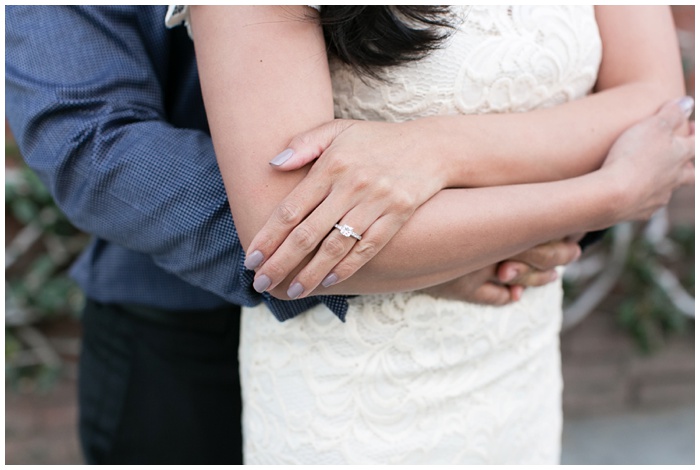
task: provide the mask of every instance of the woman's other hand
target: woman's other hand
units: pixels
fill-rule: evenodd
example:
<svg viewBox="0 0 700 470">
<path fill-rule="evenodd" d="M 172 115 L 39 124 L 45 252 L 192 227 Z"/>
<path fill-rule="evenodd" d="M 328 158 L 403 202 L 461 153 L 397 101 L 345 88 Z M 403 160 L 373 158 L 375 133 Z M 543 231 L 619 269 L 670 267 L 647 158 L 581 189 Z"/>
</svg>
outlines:
<svg viewBox="0 0 700 470">
<path fill-rule="evenodd" d="M 552 282 L 558 278 L 556 267 L 566 265 L 578 259 L 582 251 L 576 242 L 568 240 L 560 240 L 539 245 L 517 255 L 510 259 L 483 268 L 456 279 L 421 291 L 435 297 L 469 302 L 479 304 L 500 306 L 519 300 L 525 288 L 541 286 Z"/>
<path fill-rule="evenodd" d="M 610 184 L 614 185 L 619 196 L 615 202 L 619 220 L 646 220 L 657 210 L 668 204 L 674 190 L 683 185 L 688 185 L 694 183 L 695 171 L 694 163 L 695 147 L 694 123 L 686 125 L 694 104 L 692 98 L 686 97 L 679 100 L 668 102 L 654 115 L 643 120 L 623 133 L 613 145 L 601 169 L 605 173 L 612 177 Z"/>
<path fill-rule="evenodd" d="M 288 148 L 271 161 L 271 166 L 285 170 L 297 169 L 318 158 L 303 181 L 280 203 L 264 226 L 249 245 L 246 268 L 257 269 L 256 280 L 264 279 L 253 286 L 264 285 L 266 290 L 272 290 L 300 265 L 306 256 L 318 248 L 317 252 L 289 284 L 287 295 L 291 298 L 304 297 L 320 285 L 326 287 L 345 280 L 371 259 L 384 247 L 415 211 L 420 206 L 443 188 L 447 179 L 446 170 L 437 155 L 416 152 L 418 133 L 412 131 L 414 123 L 367 123 L 360 121 L 336 120 L 293 138 Z M 345 235 L 334 228 L 335 224 L 350 226 L 362 239 Z"/>
</svg>

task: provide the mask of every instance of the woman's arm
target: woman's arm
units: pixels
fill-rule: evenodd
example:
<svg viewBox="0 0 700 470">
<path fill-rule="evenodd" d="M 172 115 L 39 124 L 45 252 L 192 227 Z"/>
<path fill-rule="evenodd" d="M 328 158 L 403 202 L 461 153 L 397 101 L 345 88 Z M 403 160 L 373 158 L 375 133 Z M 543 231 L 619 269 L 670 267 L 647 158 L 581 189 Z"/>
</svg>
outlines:
<svg viewBox="0 0 700 470">
<path fill-rule="evenodd" d="M 314 260 L 299 274 L 298 269 L 272 292 L 279 297 L 327 293 L 377 293 L 418 289 L 437 284 L 475 270 L 498 260 L 509 258 L 528 247 L 553 239 L 560 239 L 571 233 L 600 229 L 624 220 L 647 218 L 657 209 L 667 203 L 673 190 L 682 184 L 692 183 L 694 176 L 694 136 L 684 137 L 677 135 L 691 109 L 681 107 L 678 102 L 669 102 L 655 115 L 630 128 L 615 143 L 601 169 L 577 178 L 553 182 L 484 188 L 443 190 L 425 204 L 421 206 L 390 242 L 354 275 L 337 267 L 333 271 L 343 283 L 313 292 L 313 284 L 306 281 L 306 272 L 316 276 L 328 271 L 328 266 L 317 267 Z M 321 245 L 321 250 L 329 248 L 328 239 L 339 243 L 356 242 L 341 237 L 335 229 Z M 284 271 L 275 265 L 267 272 L 267 263 L 257 273 L 257 278 Z M 301 283 L 301 291 L 293 285 Z"/>
<path fill-rule="evenodd" d="M 192 13 L 192 25 L 205 100 L 214 142 L 239 235 L 245 247 L 274 211 L 277 220 L 285 221 L 295 217 L 295 208 L 288 205 L 276 210 L 277 203 L 304 177 L 304 172 L 279 173 L 269 169 L 267 153 L 302 130 L 328 119 L 331 103 L 329 79 L 320 28 L 312 22 L 297 19 L 305 12 L 292 7 L 194 7 Z M 628 196 L 617 200 L 621 207 L 613 207 L 621 186 L 613 179 L 624 172 L 603 171 L 569 181 L 496 188 L 445 190 L 420 208 L 401 232 L 363 271 L 362 275 L 329 289 L 323 293 L 359 293 L 414 289 L 437 284 L 505 258 L 536 244 L 574 232 L 603 227 L 639 212 L 638 198 Z M 256 287 L 284 298 L 288 285 L 279 286 L 291 268 L 267 262 L 256 275 Z M 302 256 L 312 252 L 320 240 L 312 237 L 312 232 L 297 228 L 290 239 L 304 246 Z M 348 242 L 334 230 L 320 249 L 334 250 Z M 656 172 L 663 162 L 657 154 L 657 160 L 649 159 L 644 169 Z M 362 241 L 357 247 L 370 253 L 378 248 Z M 298 295 L 308 295 L 316 285 L 307 282 Z M 652 192 L 648 184 L 635 188 L 636 192 Z M 316 227 L 324 236 L 332 228 Z M 663 187 L 668 193 L 670 183 Z"/>
<path fill-rule="evenodd" d="M 335 129 L 303 134 L 304 138 L 293 142 L 295 155 L 277 168 L 281 169 L 298 168 L 315 158 L 351 123 L 356 127 L 357 142 L 347 139 L 343 147 L 332 149 L 345 155 L 373 153 L 384 155 L 386 159 L 422 168 L 429 176 L 439 178 L 441 187 L 470 187 L 550 181 L 582 175 L 599 167 L 613 142 L 628 127 L 657 111 L 664 101 L 683 95 L 684 88 L 679 48 L 669 6 L 596 6 L 596 18 L 603 46 L 603 53 L 594 94 L 553 107 L 522 113 L 477 115 L 438 116 L 401 123 L 354 122 L 334 123 Z M 425 155 L 439 156 L 442 167 L 427 166 Z M 371 140 L 371 145 L 364 144 L 364 148 L 352 148 L 362 144 L 359 139 Z M 399 146 L 395 143 L 399 138 L 407 144 Z M 337 158 L 332 152 L 323 158 Z"/>
<path fill-rule="evenodd" d="M 675 32 L 668 7 L 597 7 L 596 16 L 604 46 L 596 94 L 548 109 L 518 114 L 432 117 L 405 123 L 336 121 L 297 136 L 289 146 L 295 153 L 277 168 L 297 168 L 324 152 L 307 178 L 285 199 L 283 207 L 292 207 L 295 213 L 283 223 L 271 218 L 253 240 L 249 251 L 251 268 L 272 256 L 275 262 L 291 269 L 293 260 L 300 260 L 299 253 L 309 251 L 286 237 L 297 226 L 312 239 L 321 240 L 330 226 L 352 211 L 356 228 L 372 227 L 372 245 L 380 250 L 418 207 L 442 188 L 484 186 L 556 180 L 581 175 L 599 167 L 611 144 L 624 129 L 657 110 L 663 101 L 682 94 L 683 82 Z M 321 255 L 320 263 L 332 267 L 340 262 L 340 270 L 348 270 L 347 250 L 338 250 L 332 255 Z M 364 250 L 361 259 L 355 258 L 355 270 L 368 260 L 373 250 Z M 316 226 L 303 221 L 309 213 Z"/>
<path fill-rule="evenodd" d="M 333 119 L 332 95 L 328 65 L 321 28 L 313 18 L 317 13 L 312 8 L 295 6 L 192 6 L 191 11 L 191 24 L 204 100 L 215 150 L 228 195 L 235 224 L 243 246 L 247 246 L 255 233 L 269 216 L 275 205 L 306 175 L 306 169 L 287 174 L 273 171 L 267 162 L 269 156 L 279 151 L 291 136 Z"/>
</svg>

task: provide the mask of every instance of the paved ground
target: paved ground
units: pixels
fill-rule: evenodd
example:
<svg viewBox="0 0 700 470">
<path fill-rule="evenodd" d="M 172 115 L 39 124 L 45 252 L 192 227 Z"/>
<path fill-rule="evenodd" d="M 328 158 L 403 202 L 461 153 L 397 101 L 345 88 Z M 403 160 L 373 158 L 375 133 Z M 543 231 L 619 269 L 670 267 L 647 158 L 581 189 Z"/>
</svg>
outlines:
<svg viewBox="0 0 700 470">
<path fill-rule="evenodd" d="M 5 465 L 30 464 L 36 465 L 81 464 L 82 460 L 78 445 L 77 430 L 77 412 L 75 402 L 75 384 L 73 380 L 64 379 L 59 381 L 46 393 L 37 392 L 21 393 L 6 385 L 5 392 Z"/>
<path fill-rule="evenodd" d="M 627 464 L 631 465 L 650 464 L 695 464 L 694 405 L 653 411 L 583 417 L 565 417 L 562 448 L 562 464 Z M 82 459 L 79 450 L 76 432 L 76 412 L 74 402 L 74 381 L 62 380 L 47 394 L 22 395 L 6 387 L 5 464 L 82 464 Z"/>
<path fill-rule="evenodd" d="M 695 409 L 693 405 L 662 410 L 570 419 L 565 420 L 562 447 L 562 463 L 582 465 L 617 464 L 637 465 L 650 464 L 695 465 Z"/>
</svg>

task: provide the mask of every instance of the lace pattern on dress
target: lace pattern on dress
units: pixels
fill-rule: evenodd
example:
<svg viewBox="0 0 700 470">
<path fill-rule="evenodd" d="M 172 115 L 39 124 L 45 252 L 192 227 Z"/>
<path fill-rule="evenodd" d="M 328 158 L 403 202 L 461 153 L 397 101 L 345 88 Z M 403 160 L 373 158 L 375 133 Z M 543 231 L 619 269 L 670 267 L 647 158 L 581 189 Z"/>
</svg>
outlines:
<svg viewBox="0 0 700 470">
<path fill-rule="evenodd" d="M 558 335 L 561 318 L 562 284 L 558 282 L 526 290 L 519 302 L 502 307 L 488 307 L 438 299 L 415 293 L 362 296 L 351 299 L 345 325 L 322 305 L 286 322 L 278 323 L 264 306 L 243 310 L 239 361 L 244 404 L 243 420 L 246 463 L 330 463 L 446 463 L 553 464 L 559 461 L 561 422 L 561 378 Z M 585 96 L 593 87 L 601 57 L 601 43 L 591 6 L 457 6 L 458 28 L 442 47 L 422 60 L 383 71 L 386 83 L 358 77 L 350 68 L 333 61 L 331 69 L 336 117 L 397 122 L 424 116 L 510 112 L 521 112 L 554 105 Z"/>
</svg>

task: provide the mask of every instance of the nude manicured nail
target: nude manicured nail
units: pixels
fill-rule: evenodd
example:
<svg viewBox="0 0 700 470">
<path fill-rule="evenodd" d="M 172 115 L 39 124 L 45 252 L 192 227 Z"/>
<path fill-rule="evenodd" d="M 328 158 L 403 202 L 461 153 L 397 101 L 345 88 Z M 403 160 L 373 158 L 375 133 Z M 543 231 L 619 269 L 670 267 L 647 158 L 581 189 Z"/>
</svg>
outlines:
<svg viewBox="0 0 700 470">
<path fill-rule="evenodd" d="M 304 288 L 302 284 L 298 282 L 294 282 L 289 288 L 287 292 L 287 294 L 291 299 L 295 299 L 300 296 L 303 292 Z"/>
<path fill-rule="evenodd" d="M 264 292 L 271 284 L 271 280 L 268 276 L 263 274 L 254 280 L 253 286 L 256 291 L 260 293 Z"/>
<path fill-rule="evenodd" d="M 324 279 L 321 284 L 324 288 L 327 288 L 333 285 L 338 281 L 338 277 L 336 274 L 332 273 L 327 276 Z"/>
<path fill-rule="evenodd" d="M 685 116 L 688 117 L 692 114 L 694 107 L 694 100 L 693 98 L 689 96 L 685 96 L 678 101 L 678 104 L 684 113 Z"/>
<path fill-rule="evenodd" d="M 255 250 L 248 256 L 246 258 L 244 265 L 247 269 L 252 270 L 258 267 L 262 263 L 264 256 L 259 250 Z"/>
<path fill-rule="evenodd" d="M 282 152 L 273 158 L 269 163 L 274 166 L 279 166 L 281 165 L 291 158 L 294 153 L 295 152 L 291 149 L 287 149 Z"/>
</svg>

